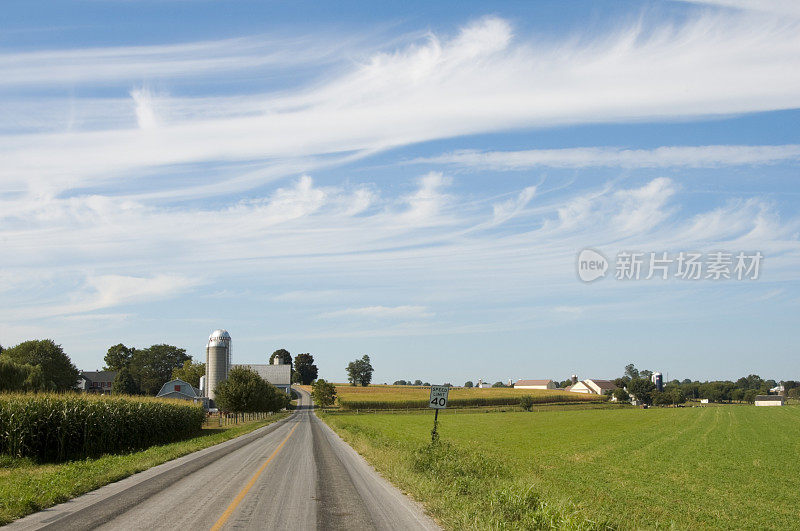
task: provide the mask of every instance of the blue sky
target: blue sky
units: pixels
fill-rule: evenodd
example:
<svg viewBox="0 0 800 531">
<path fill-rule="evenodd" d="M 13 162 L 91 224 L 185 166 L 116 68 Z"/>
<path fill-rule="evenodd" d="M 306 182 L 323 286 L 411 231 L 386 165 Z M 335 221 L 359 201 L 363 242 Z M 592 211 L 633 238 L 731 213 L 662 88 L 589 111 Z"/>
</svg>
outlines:
<svg viewBox="0 0 800 531">
<path fill-rule="evenodd" d="M 7 2 L 0 26 L 0 236 L 0 345 L 9 346 L 30 338 L 56 339 L 81 369 L 97 369 L 109 345 L 177 344 L 201 360 L 207 335 L 217 327 L 231 331 L 236 362 L 259 362 L 277 348 L 313 353 L 323 377 L 343 381 L 346 362 L 369 353 L 379 382 L 418 378 L 432 382 L 520 378 L 617 377 L 628 362 L 678 378 L 734 378 L 751 373 L 774 379 L 800 379 L 796 362 L 800 308 L 800 186 L 800 9 L 789 1 L 600 2 L 441 2 L 369 3 L 92 1 L 74 2 Z M 758 280 L 615 280 L 613 261 L 620 252 L 761 252 L 764 258 Z M 612 262 L 608 278 L 585 284 L 576 275 L 576 255 L 584 248 L 597 249 Z"/>
</svg>

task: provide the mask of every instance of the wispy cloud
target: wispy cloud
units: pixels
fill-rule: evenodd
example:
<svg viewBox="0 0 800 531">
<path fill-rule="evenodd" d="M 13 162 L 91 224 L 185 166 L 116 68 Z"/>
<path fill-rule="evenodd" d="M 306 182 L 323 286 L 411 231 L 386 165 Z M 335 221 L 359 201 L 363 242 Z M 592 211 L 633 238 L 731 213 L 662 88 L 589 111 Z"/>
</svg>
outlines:
<svg viewBox="0 0 800 531">
<path fill-rule="evenodd" d="M 213 113 L 202 110 L 213 106 L 207 99 L 177 98 L 159 100 L 160 127 L 142 130 L 133 105 L 129 110 L 131 127 L 0 136 L 0 179 L 3 191 L 48 190 L 52 193 L 104 183 L 157 168 L 203 163 L 261 165 L 252 174 L 249 187 L 292 174 L 309 159 L 350 154 L 365 154 L 419 142 L 462 135 L 565 124 L 669 118 L 749 112 L 800 107 L 800 49 L 800 21 L 770 17 L 756 18 L 733 11 L 704 15 L 681 25 L 648 23 L 618 29 L 590 40 L 535 42 L 514 34 L 509 22 L 492 16 L 474 21 L 450 39 L 431 35 L 425 40 L 378 54 L 290 93 L 253 94 L 216 103 Z M 213 70 L 217 66 L 206 45 L 188 45 L 179 52 L 190 57 L 188 61 Z M 16 70 L 27 67 L 29 57 L 8 57 L 0 63 L 0 79 L 20 77 Z M 94 64 L 96 52 L 89 52 L 85 76 L 107 71 Z M 240 169 L 218 175 L 220 182 L 235 180 Z M 645 159 L 647 154 L 621 152 L 611 155 Z M 680 155 L 666 152 L 653 157 L 676 161 Z M 131 52 L 103 50 L 99 55 L 115 57 Z M 245 69 L 242 62 L 230 61 L 230 66 Z M 109 116 L 109 123 L 119 124 L 119 116 Z M 218 194 L 218 188 L 208 187 L 206 194 Z M 171 114 L 170 105 L 184 110 Z M 603 152 L 587 156 L 604 158 Z"/>
<path fill-rule="evenodd" d="M 612 147 L 590 147 L 555 149 L 542 149 L 518 151 L 486 151 L 464 150 L 433 157 L 415 159 L 408 162 L 414 164 L 445 164 L 487 170 L 521 170 L 538 167 L 567 168 L 614 167 L 625 168 L 710 168 L 727 166 L 772 164 L 800 160 L 800 144 L 783 145 L 717 145 L 695 146 L 664 146 L 653 149 L 632 149 Z"/>
<path fill-rule="evenodd" d="M 383 306 L 372 306 L 346 309 L 323 313 L 321 317 L 329 318 L 348 317 L 352 316 L 382 319 L 419 319 L 433 316 L 434 314 L 428 311 L 426 307 L 422 306 L 403 305 L 391 307 Z"/>
</svg>

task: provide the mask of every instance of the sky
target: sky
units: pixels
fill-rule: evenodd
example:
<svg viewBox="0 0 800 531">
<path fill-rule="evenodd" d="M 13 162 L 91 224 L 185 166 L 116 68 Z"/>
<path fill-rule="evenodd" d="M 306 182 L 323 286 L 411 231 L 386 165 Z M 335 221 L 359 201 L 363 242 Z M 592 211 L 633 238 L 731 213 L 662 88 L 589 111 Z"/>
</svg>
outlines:
<svg viewBox="0 0 800 531">
<path fill-rule="evenodd" d="M 209 333 L 220 327 L 231 332 L 234 363 L 259 363 L 277 348 L 314 355 L 322 378 L 345 382 L 347 362 L 369 354 L 376 383 L 418 378 L 432 383 L 540 378 L 616 378 L 628 362 L 679 379 L 734 379 L 752 373 L 777 380 L 800 379 L 800 184 L 800 4 L 793 1 L 710 0 L 657 2 L 335 2 L 85 0 L 68 2 L 6 1 L 0 26 L 0 344 L 7 347 L 29 339 L 53 338 L 82 370 L 98 370 L 109 345 L 177 344 L 201 362 Z M 589 248 L 608 263 L 605 275 L 589 283 L 580 279 L 578 254 Z M 699 254 L 701 278 L 681 278 L 679 258 Z M 623 269 L 626 254 L 643 259 L 640 279 Z M 665 274 L 648 275 L 652 255 L 667 259 Z M 750 262 L 744 278 L 737 278 L 737 255 Z"/>
</svg>

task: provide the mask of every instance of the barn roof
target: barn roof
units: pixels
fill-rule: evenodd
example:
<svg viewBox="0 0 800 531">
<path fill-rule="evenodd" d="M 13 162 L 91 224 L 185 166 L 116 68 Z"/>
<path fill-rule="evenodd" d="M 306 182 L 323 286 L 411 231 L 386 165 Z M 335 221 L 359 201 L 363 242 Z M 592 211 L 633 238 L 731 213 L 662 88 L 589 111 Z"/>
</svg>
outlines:
<svg viewBox="0 0 800 531">
<path fill-rule="evenodd" d="M 516 382 L 515 386 L 538 386 L 547 385 L 554 381 L 550 379 L 538 380 L 523 380 L 521 379 Z"/>
<path fill-rule="evenodd" d="M 584 380 L 591 382 L 601 389 L 606 390 L 613 390 L 618 387 L 612 382 L 608 380 L 603 380 L 591 379 L 589 380 Z"/>
</svg>

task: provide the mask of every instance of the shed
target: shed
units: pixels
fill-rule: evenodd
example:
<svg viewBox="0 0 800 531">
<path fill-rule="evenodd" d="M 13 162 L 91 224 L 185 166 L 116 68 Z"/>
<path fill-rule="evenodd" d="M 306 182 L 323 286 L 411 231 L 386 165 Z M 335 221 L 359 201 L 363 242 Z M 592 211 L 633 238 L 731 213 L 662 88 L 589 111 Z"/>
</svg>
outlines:
<svg viewBox="0 0 800 531">
<path fill-rule="evenodd" d="M 758 395 L 755 399 L 755 406 L 784 406 L 784 397 L 780 395 Z"/>
</svg>

